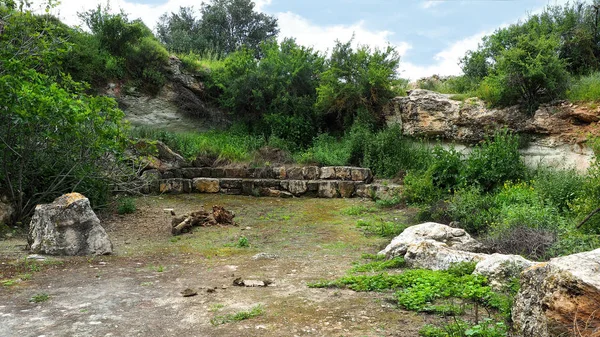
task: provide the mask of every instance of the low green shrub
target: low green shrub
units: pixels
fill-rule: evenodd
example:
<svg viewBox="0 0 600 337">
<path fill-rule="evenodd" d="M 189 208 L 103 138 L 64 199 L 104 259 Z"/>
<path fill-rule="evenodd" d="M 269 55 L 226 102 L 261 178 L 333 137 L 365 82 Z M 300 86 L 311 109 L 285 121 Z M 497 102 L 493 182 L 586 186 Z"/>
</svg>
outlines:
<svg viewBox="0 0 600 337">
<path fill-rule="evenodd" d="M 457 190 L 450 200 L 448 208 L 448 213 L 453 221 L 458 221 L 460 227 L 473 234 L 483 233 L 496 221 L 498 216 L 495 207 L 494 197 L 484 193 L 478 186 L 470 186 Z"/>
<path fill-rule="evenodd" d="M 575 101 L 596 102 L 600 101 L 600 72 L 596 72 L 587 76 L 583 76 L 573 81 L 567 93 L 568 100 Z"/>
<path fill-rule="evenodd" d="M 497 132 L 492 138 L 488 138 L 480 145 L 474 148 L 472 152 L 468 157 L 465 163 L 463 174 L 463 178 L 467 185 L 479 185 L 486 191 L 490 191 L 497 186 L 501 185 L 506 181 L 510 180 L 515 181 L 524 177 L 527 171 L 524 163 L 519 152 L 519 139 L 517 135 L 512 133 L 505 129 Z"/>
<path fill-rule="evenodd" d="M 130 214 L 134 213 L 137 209 L 135 201 L 135 199 L 129 197 L 126 197 L 118 199 L 117 204 L 117 212 L 122 215 L 125 214 Z"/>
<path fill-rule="evenodd" d="M 569 205 L 576 199 L 582 195 L 582 187 L 585 183 L 585 179 L 583 175 L 573 170 L 558 170 L 546 168 L 542 168 L 537 170 L 533 179 L 532 186 L 543 200 L 549 204 L 557 207 L 560 211 L 565 212 L 569 211 Z"/>
<path fill-rule="evenodd" d="M 409 171 L 404 178 L 404 187 L 405 187 L 403 195 L 408 203 L 419 204 L 426 204 L 436 202 L 442 195 L 442 191 L 434 185 L 432 169 L 424 172 L 414 171 Z"/>
<path fill-rule="evenodd" d="M 348 143 L 345 139 L 339 140 L 328 134 L 321 134 L 314 139 L 312 145 L 307 150 L 296 155 L 296 160 L 301 163 L 309 164 L 309 163 L 327 166 L 343 166 L 349 164 L 351 153 L 348 146 Z"/>
<path fill-rule="evenodd" d="M 476 324 L 474 324 L 461 320 L 456 320 L 441 327 L 430 325 L 424 326 L 419 332 L 419 336 L 424 337 L 504 337 L 508 336 L 508 326 L 503 322 L 498 322 L 488 318 L 486 318 Z"/>
<path fill-rule="evenodd" d="M 359 220 L 357 223 L 357 227 L 363 230 L 365 234 L 370 235 L 375 235 L 387 238 L 391 238 L 399 235 L 402 231 L 408 227 L 406 224 L 401 223 L 392 221 L 388 221 L 378 220 L 370 219 L 372 220 Z"/>
<path fill-rule="evenodd" d="M 257 305 L 246 311 L 242 311 L 232 314 L 224 315 L 220 315 L 213 318 L 210 321 L 212 325 L 219 325 L 234 322 L 245 320 L 253 318 L 260 316 L 264 314 L 264 307 L 261 305 Z"/>
</svg>

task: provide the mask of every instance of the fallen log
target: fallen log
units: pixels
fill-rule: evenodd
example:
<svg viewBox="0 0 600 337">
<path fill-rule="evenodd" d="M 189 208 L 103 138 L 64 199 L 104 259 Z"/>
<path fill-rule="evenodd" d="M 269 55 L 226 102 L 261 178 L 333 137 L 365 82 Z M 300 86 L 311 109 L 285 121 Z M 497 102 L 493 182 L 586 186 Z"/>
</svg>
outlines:
<svg viewBox="0 0 600 337">
<path fill-rule="evenodd" d="M 236 215 L 232 212 L 228 211 L 222 206 L 213 206 L 211 212 L 206 212 L 203 208 L 199 211 L 188 213 L 178 217 L 174 217 L 172 220 L 172 235 L 178 235 L 190 232 L 195 227 L 222 226 L 230 225 L 237 226 L 233 219 Z"/>
</svg>

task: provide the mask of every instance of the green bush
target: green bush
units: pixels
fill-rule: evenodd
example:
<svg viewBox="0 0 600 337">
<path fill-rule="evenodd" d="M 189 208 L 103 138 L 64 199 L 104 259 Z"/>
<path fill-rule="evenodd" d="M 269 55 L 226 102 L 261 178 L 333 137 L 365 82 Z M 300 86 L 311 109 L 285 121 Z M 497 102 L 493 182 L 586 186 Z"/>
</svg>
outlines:
<svg viewBox="0 0 600 337">
<path fill-rule="evenodd" d="M 420 170 L 425 168 L 430 157 L 430 152 L 422 145 L 416 143 L 404 137 L 400 126 L 391 126 L 371 136 L 373 138 L 364 140 L 364 154 L 361 163 L 363 166 L 368 167 L 379 177 L 393 177 L 404 171 L 413 170 Z"/>
<path fill-rule="evenodd" d="M 326 166 L 340 166 L 349 165 L 351 153 L 348 146 L 349 144 L 345 139 L 339 140 L 328 134 L 321 134 L 314 139 L 312 146 L 305 151 L 300 153 L 296 158 L 298 162 L 307 164 L 310 163 Z"/>
<path fill-rule="evenodd" d="M 344 43 L 337 41 L 328 61 L 328 68 L 320 76 L 321 80 L 317 89 L 318 97 L 315 104 L 317 111 L 323 115 L 327 127 L 337 131 L 349 129 L 360 114 L 363 122 L 372 125 L 383 126 L 384 121 L 382 108 L 397 94 L 396 86 L 401 87 L 402 83 L 398 77 L 397 69 L 400 59 L 398 52 L 390 46 L 383 50 L 376 49 L 372 50 L 367 46 L 362 46 L 354 50 L 351 41 Z"/>
<path fill-rule="evenodd" d="M 463 156 L 460 152 L 455 150 L 453 147 L 446 149 L 438 145 L 433 148 L 431 162 L 429 169 L 431 172 L 433 183 L 435 186 L 449 193 L 456 189 L 462 182 L 462 173 L 464 169 Z"/>
<path fill-rule="evenodd" d="M 424 172 L 416 171 L 409 171 L 404 178 L 404 184 L 405 188 L 403 194 L 407 202 L 415 204 L 425 204 L 432 203 L 440 199 L 442 195 L 442 192 L 434 183 L 431 169 Z"/>
<path fill-rule="evenodd" d="M 467 185 L 477 185 L 482 187 L 485 191 L 489 191 L 496 187 L 501 185 L 506 181 L 515 181 L 524 177 L 526 173 L 526 168 L 518 150 L 519 146 L 519 141 L 518 136 L 506 130 L 496 132 L 493 138 L 488 138 L 480 145 L 474 148 L 472 152 L 466 160 L 463 177 Z"/>
<path fill-rule="evenodd" d="M 117 204 L 117 213 L 122 215 L 135 213 L 137 209 L 135 201 L 135 199 L 129 197 L 126 197 L 118 199 Z"/>
<path fill-rule="evenodd" d="M 600 72 L 596 72 L 587 76 L 583 76 L 573 81 L 567 93 L 568 99 L 572 101 L 577 101 L 596 102 L 600 101 Z"/>
<path fill-rule="evenodd" d="M 576 199 L 582 195 L 582 187 L 585 183 L 585 177 L 574 170 L 558 170 L 546 168 L 540 168 L 535 174 L 533 178 L 532 186 L 543 200 L 547 203 L 556 207 L 563 212 L 567 212 L 571 203 Z"/>
<path fill-rule="evenodd" d="M 493 197 L 482 192 L 480 188 L 475 186 L 471 186 L 457 190 L 450 200 L 448 210 L 449 215 L 453 221 L 458 221 L 460 227 L 470 233 L 475 234 L 486 232 L 492 224 L 496 222 L 498 217 Z"/>
</svg>

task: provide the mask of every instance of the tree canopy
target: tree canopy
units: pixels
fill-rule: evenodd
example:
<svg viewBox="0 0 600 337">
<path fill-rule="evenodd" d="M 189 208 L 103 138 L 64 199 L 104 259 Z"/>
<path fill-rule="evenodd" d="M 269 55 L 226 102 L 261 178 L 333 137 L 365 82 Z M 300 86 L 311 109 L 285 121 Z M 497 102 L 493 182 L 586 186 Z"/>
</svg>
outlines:
<svg viewBox="0 0 600 337">
<path fill-rule="evenodd" d="M 160 19 L 156 28 L 159 39 L 170 49 L 176 52 L 192 52 L 202 53 L 209 51 L 221 54 L 229 54 L 243 47 L 258 52 L 260 43 L 276 37 L 279 31 L 276 18 L 256 11 L 254 2 L 250 0 L 214 0 L 210 3 L 202 3 L 199 13 L 201 17 L 195 18 L 193 7 L 181 7 L 178 13 L 165 13 Z"/>
</svg>

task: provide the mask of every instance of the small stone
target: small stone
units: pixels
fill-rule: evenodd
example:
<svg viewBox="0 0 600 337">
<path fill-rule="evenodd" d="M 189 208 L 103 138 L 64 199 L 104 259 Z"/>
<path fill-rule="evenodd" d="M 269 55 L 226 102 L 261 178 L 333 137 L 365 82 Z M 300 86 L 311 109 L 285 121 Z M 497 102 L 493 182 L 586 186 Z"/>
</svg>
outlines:
<svg viewBox="0 0 600 337">
<path fill-rule="evenodd" d="M 46 257 L 45 257 L 41 255 L 36 254 L 32 254 L 27 257 L 28 260 L 35 260 L 42 261 L 46 260 Z"/>
<path fill-rule="evenodd" d="M 184 290 L 179 293 L 184 297 L 189 297 L 196 296 L 198 292 L 190 288 L 188 288 Z"/>
</svg>

